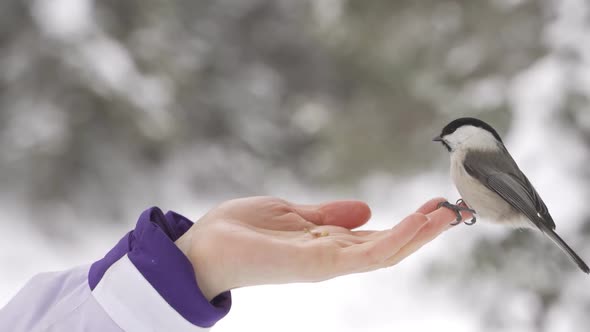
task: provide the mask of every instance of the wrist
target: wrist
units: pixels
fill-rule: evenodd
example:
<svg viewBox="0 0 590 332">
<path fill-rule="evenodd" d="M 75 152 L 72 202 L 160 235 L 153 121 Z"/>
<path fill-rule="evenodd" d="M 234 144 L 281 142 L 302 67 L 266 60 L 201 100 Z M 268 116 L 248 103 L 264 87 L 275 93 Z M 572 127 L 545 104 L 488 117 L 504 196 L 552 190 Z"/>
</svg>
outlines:
<svg viewBox="0 0 590 332">
<path fill-rule="evenodd" d="M 218 295 L 230 289 L 223 286 L 222 279 L 216 276 L 214 267 L 207 264 L 211 259 L 210 250 L 207 250 L 206 244 L 202 243 L 196 245 L 193 241 L 194 233 L 196 230 L 191 229 L 181 236 L 175 243 L 180 250 L 189 260 L 192 266 L 198 286 L 205 298 L 209 301 L 213 300 Z"/>
</svg>

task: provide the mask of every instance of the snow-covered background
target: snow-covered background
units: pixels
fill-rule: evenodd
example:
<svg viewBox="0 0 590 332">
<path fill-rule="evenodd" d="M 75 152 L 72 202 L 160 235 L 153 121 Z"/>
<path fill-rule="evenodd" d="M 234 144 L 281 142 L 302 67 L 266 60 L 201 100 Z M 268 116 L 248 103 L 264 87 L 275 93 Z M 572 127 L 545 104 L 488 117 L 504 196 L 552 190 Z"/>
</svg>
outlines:
<svg viewBox="0 0 590 332">
<path fill-rule="evenodd" d="M 364 228 L 387 229 L 433 196 L 458 197 L 448 177 L 447 152 L 429 141 L 451 118 L 466 115 L 484 118 L 500 130 L 510 151 L 544 198 L 562 236 L 584 257 L 590 261 L 590 190 L 590 18 L 586 1 L 484 1 L 473 4 L 445 1 L 419 6 L 403 2 L 375 1 L 370 4 L 340 0 L 305 1 L 297 4 L 285 1 L 158 2 L 67 0 L 23 2 L 8 0 L 0 8 L 0 50 L 0 227 L 0 306 L 6 303 L 33 274 L 89 263 L 103 255 L 134 224 L 139 213 L 151 204 L 173 210 L 195 219 L 224 199 L 255 194 L 274 195 L 301 203 L 343 198 L 363 199 L 373 208 L 373 218 Z M 590 281 L 542 236 L 479 223 L 474 227 L 455 227 L 394 268 L 343 277 L 320 283 L 255 287 L 233 290 L 233 309 L 213 330 L 301 331 L 584 331 L 590 322 Z"/>
</svg>

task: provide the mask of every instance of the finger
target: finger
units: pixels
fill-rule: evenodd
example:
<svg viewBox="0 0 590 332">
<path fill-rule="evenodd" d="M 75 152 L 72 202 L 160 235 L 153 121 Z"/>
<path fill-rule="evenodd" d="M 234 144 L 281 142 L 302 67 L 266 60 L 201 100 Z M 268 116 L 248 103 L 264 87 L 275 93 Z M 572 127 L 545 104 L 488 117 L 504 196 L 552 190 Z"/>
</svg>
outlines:
<svg viewBox="0 0 590 332">
<path fill-rule="evenodd" d="M 358 245 L 343 249 L 340 259 L 340 267 L 343 272 L 352 272 L 362 270 L 369 266 L 375 266 L 381 264 L 394 253 L 398 251 L 417 235 L 416 234 L 428 223 L 428 217 L 423 214 L 414 213 L 403 220 L 393 228 L 389 230 L 379 232 L 382 236 Z"/>
<path fill-rule="evenodd" d="M 441 197 L 437 197 L 432 199 L 428 201 L 419 208 L 416 212 L 426 214 L 432 213 L 434 211 L 438 208 L 439 203 L 447 201 L 446 199 Z"/>
<path fill-rule="evenodd" d="M 434 239 L 443 232 L 453 226 L 449 226 L 451 222 L 455 221 L 456 216 L 450 209 L 442 208 L 434 211 L 428 215 L 430 221 L 420 230 L 418 234 L 395 254 L 390 258 L 387 261 L 385 265 L 388 266 L 394 265 L 415 252 L 427 243 Z"/>
<path fill-rule="evenodd" d="M 366 203 L 359 201 L 336 201 L 317 205 L 294 205 L 295 211 L 305 219 L 317 225 L 331 225 L 343 227 L 348 229 L 352 229 L 360 226 L 366 223 L 369 219 L 371 215 L 371 211 Z"/>
<path fill-rule="evenodd" d="M 431 220 L 435 220 L 439 221 L 443 223 L 448 219 L 448 224 L 456 222 L 457 215 L 454 211 L 445 207 L 441 207 L 427 214 Z M 473 216 L 470 212 L 465 211 L 461 211 L 462 221 Z"/>
</svg>

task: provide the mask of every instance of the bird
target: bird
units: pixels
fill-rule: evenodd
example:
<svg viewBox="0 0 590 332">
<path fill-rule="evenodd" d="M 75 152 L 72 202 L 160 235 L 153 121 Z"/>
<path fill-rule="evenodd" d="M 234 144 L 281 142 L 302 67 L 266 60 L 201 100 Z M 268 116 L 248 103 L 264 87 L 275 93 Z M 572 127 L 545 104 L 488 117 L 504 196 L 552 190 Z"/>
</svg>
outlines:
<svg viewBox="0 0 590 332">
<path fill-rule="evenodd" d="M 472 226 L 477 220 L 477 216 L 498 223 L 512 226 L 518 228 L 530 228 L 539 230 L 550 239 L 571 258 L 584 273 L 589 274 L 590 270 L 588 266 L 584 261 L 555 231 L 556 225 L 544 202 L 529 180 L 521 170 L 505 146 L 498 132 L 490 125 L 482 120 L 470 117 L 463 117 L 454 120 L 447 124 L 433 141 L 441 143 L 449 152 L 451 177 L 462 198 L 454 204 L 447 202 L 440 202 L 439 207 L 443 206 L 452 210 L 457 214 L 457 222 L 453 226 L 461 222 L 461 211 L 467 211 L 473 214 L 471 221 L 465 223 Z"/>
</svg>

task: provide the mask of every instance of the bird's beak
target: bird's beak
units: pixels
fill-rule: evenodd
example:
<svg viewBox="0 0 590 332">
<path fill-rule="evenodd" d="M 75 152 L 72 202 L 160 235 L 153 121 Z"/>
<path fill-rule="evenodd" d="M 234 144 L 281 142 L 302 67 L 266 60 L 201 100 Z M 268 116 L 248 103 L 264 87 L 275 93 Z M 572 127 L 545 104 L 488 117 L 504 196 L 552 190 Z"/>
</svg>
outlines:
<svg viewBox="0 0 590 332">
<path fill-rule="evenodd" d="M 437 136 L 433 138 L 433 141 L 436 142 L 442 142 L 442 138 L 439 136 Z"/>
</svg>

